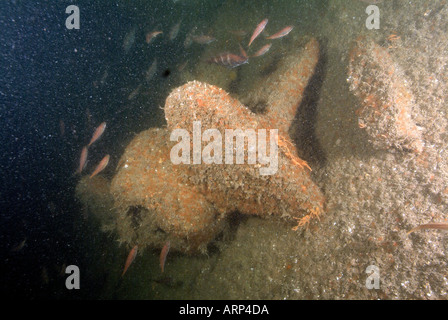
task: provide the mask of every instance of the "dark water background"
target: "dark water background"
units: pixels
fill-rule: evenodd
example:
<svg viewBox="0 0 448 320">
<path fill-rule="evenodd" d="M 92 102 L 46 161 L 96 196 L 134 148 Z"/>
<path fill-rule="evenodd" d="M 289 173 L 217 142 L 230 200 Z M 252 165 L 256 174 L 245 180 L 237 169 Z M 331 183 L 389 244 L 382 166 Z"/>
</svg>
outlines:
<svg viewBox="0 0 448 320">
<path fill-rule="evenodd" d="M 25 1 L 1 1 L 0 6 L 0 175 L 0 253 L 1 257 L 0 284 L 3 293 L 12 298 L 97 298 L 101 289 L 102 279 L 90 274 L 85 275 L 84 290 L 64 290 L 63 266 L 74 264 L 81 268 L 98 255 L 86 246 L 94 235 L 74 227 L 74 223 L 79 217 L 81 208 L 74 198 L 75 172 L 82 146 L 87 143 L 94 129 L 100 123 L 106 120 L 108 128 L 102 142 L 94 147 L 89 160 L 91 166 L 95 165 L 105 153 L 119 155 L 123 147 L 128 136 L 151 125 L 151 114 L 158 111 L 158 96 L 163 97 L 170 88 L 171 66 L 185 56 L 182 43 L 166 43 L 147 50 L 144 40 L 144 33 L 158 26 L 166 31 L 182 18 L 183 24 L 179 34 L 185 34 L 194 22 L 195 17 L 211 18 L 223 1 L 213 1 L 201 7 L 194 7 L 187 1 L 175 4 L 171 1 L 153 1 Z M 154 103 L 144 109 L 137 103 L 128 103 L 127 96 L 144 78 L 144 74 L 156 55 L 159 67 L 154 86 Z M 76 4 L 81 10 L 81 30 L 65 29 L 66 6 Z M 124 37 L 132 28 L 136 28 L 136 41 L 126 56 L 122 47 Z M 108 73 L 107 86 L 98 84 L 106 69 Z M 10 251 L 26 238 L 25 246 L 18 252 Z M 61 133 L 60 123 L 64 122 L 65 132 Z M 91 122 L 87 121 L 87 111 L 91 116 Z"/>
<path fill-rule="evenodd" d="M 421 223 L 446 221 L 446 134 L 438 131 L 446 127 L 446 46 L 447 42 L 446 1 L 381 1 L 382 27 L 377 31 L 365 30 L 367 0 L 328 1 L 308 0 L 248 1 L 232 0 L 170 0 L 34 1 L 2 0 L 0 6 L 0 286 L 3 297 L 25 299 L 95 299 L 99 298 L 196 299 L 320 299 L 397 299 L 447 299 L 446 235 L 424 233 L 408 236 L 407 231 Z M 286 57 L 289 49 L 310 36 L 318 39 L 321 53 L 319 65 L 298 118 L 307 133 L 313 133 L 319 145 L 306 133 L 300 148 L 325 155 L 325 164 L 312 170 L 330 202 L 330 208 L 314 231 L 291 232 L 292 225 L 249 218 L 235 228 L 235 241 L 229 239 L 220 253 L 193 257 L 170 252 L 169 267 L 161 275 L 157 250 L 146 250 L 133 265 L 124 282 L 119 279 L 129 248 L 119 247 L 114 234 L 101 231 L 75 198 L 76 174 L 81 150 L 89 141 L 95 128 L 104 121 L 108 124 L 105 134 L 90 148 L 86 173 L 90 173 L 105 154 L 111 154 L 110 164 L 102 174 L 110 179 L 123 151 L 135 134 L 151 127 L 164 125 L 163 106 L 168 93 L 188 77 L 227 77 L 199 64 L 203 46 L 184 47 L 185 36 L 195 26 L 199 26 L 196 34 L 234 30 L 239 20 L 248 30 L 265 17 L 269 17 L 270 32 L 289 24 L 294 25 L 294 33 L 275 43 L 269 56 Z M 366 35 L 391 52 L 391 56 L 405 71 L 396 78 L 410 86 L 419 105 L 414 111 L 428 150 L 428 165 L 423 166 L 420 158 L 399 150 L 375 151 L 367 134 L 361 131 L 356 113 L 360 106 L 346 80 L 352 43 L 361 35 Z M 272 60 L 260 59 L 245 66 L 249 71 L 236 75 L 242 91 L 257 85 L 257 78 Z M 365 288 L 366 267 L 374 262 L 380 267 L 383 276 L 380 292 Z M 81 290 L 66 290 L 64 268 L 74 264 L 81 269 Z M 77 4 L 81 13 L 81 30 L 66 30 L 66 7 Z M 145 33 L 161 29 L 165 33 L 149 46 L 145 43 Z M 145 82 L 145 73 L 157 57 L 158 69 L 150 83 Z M 124 39 L 135 29 L 135 42 L 127 54 L 123 47 Z M 169 31 L 180 20 L 183 24 L 175 41 L 167 40 Z M 177 68 L 188 60 L 190 69 L 200 66 L 199 73 L 180 73 Z M 127 97 L 140 85 L 142 90 L 134 100 Z M 219 49 L 232 50 L 220 38 Z"/>
</svg>

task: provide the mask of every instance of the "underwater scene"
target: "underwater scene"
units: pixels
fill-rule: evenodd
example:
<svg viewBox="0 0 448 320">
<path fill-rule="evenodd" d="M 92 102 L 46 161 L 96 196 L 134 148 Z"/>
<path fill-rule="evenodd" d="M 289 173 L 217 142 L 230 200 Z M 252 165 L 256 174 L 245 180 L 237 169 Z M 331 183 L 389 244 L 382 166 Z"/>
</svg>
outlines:
<svg viewBox="0 0 448 320">
<path fill-rule="evenodd" d="M 1 293 L 11 299 L 306 300 L 448 299 L 448 4 L 447 0 L 248 0 L 125 0 L 35 1 L 5 0 L 0 3 L 0 204 Z"/>
</svg>

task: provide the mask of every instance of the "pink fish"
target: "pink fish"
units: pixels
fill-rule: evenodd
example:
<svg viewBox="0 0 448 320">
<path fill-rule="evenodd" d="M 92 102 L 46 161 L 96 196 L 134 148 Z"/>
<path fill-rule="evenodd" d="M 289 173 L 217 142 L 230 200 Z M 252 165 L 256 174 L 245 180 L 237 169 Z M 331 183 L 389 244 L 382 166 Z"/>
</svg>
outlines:
<svg viewBox="0 0 448 320">
<path fill-rule="evenodd" d="M 135 245 L 131 251 L 130 252 L 127 258 L 124 269 L 121 276 L 123 276 L 126 272 L 127 270 L 134 260 L 137 254 L 138 246 L 139 245 Z"/>
<path fill-rule="evenodd" d="M 107 154 L 101 161 L 98 165 L 94 171 L 90 176 L 91 179 L 93 177 L 102 171 L 108 164 L 110 156 Z"/>
<path fill-rule="evenodd" d="M 148 32 L 146 35 L 146 43 L 149 44 L 150 44 L 153 39 L 160 34 L 164 33 L 161 31 L 154 31 L 152 32 Z"/>
<path fill-rule="evenodd" d="M 103 122 L 97 127 L 91 139 L 91 140 L 87 146 L 88 147 L 94 143 L 95 141 L 99 139 L 104 132 L 106 128 L 106 122 Z"/>
<path fill-rule="evenodd" d="M 427 229 L 435 229 L 444 230 L 448 230 L 448 224 L 446 223 L 429 223 L 427 224 L 423 224 L 418 226 L 407 232 L 408 235 L 413 232 L 420 230 Z"/>
<path fill-rule="evenodd" d="M 251 38 L 249 43 L 248 46 L 248 48 L 251 44 L 259 34 L 263 31 L 266 26 L 268 22 L 268 19 L 265 19 L 261 22 L 260 22 L 254 31 Z"/>
<path fill-rule="evenodd" d="M 229 68 L 234 68 L 246 63 L 248 63 L 248 58 L 243 56 L 239 56 L 231 53 L 223 53 L 219 55 L 208 60 L 209 63 L 213 63 L 228 67 Z"/>
<path fill-rule="evenodd" d="M 273 44 L 267 44 L 265 45 L 255 53 L 252 57 L 258 57 L 264 54 L 269 51 L 269 50 L 272 45 Z"/>
<path fill-rule="evenodd" d="M 239 44 L 240 50 L 242 57 L 246 58 L 247 60 L 248 58 L 248 56 L 246 52 L 241 45 L 242 44 Z"/>
<path fill-rule="evenodd" d="M 86 164 L 88 153 L 88 148 L 85 146 L 84 146 L 81 153 L 79 167 L 77 171 L 77 173 L 79 173 L 80 174 L 84 168 Z"/>
<path fill-rule="evenodd" d="M 268 37 L 265 38 L 267 39 L 275 39 L 283 37 L 287 35 L 292 31 L 293 27 L 294 26 L 288 26 L 278 32 Z"/>
<path fill-rule="evenodd" d="M 160 258 L 160 263 L 161 271 L 163 274 L 164 270 L 164 267 L 168 252 L 169 252 L 170 248 L 170 241 L 168 240 L 165 244 L 161 251 Z"/>
</svg>

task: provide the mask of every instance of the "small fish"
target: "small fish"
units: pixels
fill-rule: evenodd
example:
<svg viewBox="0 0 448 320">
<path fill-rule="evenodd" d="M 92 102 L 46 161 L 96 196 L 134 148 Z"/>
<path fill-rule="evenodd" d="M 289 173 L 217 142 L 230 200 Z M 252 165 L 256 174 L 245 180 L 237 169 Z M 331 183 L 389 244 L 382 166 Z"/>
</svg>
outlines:
<svg viewBox="0 0 448 320">
<path fill-rule="evenodd" d="M 61 269 L 60 267 L 58 275 L 60 277 L 65 277 L 66 273 L 67 265 L 65 262 L 61 265 Z"/>
<path fill-rule="evenodd" d="M 88 148 L 85 146 L 84 146 L 81 153 L 79 167 L 77 171 L 78 174 L 80 174 L 84 168 L 85 167 L 88 155 Z"/>
<path fill-rule="evenodd" d="M 109 67 L 107 67 L 102 76 L 99 83 L 102 85 L 104 85 L 109 75 L 108 68 Z"/>
<path fill-rule="evenodd" d="M 208 44 L 217 40 L 213 37 L 208 35 L 201 35 L 199 36 L 194 36 L 192 37 L 192 41 L 198 44 L 205 45 L 203 44 Z"/>
<path fill-rule="evenodd" d="M 138 245 L 135 245 L 128 255 L 121 277 L 125 274 L 129 267 L 132 263 L 137 255 Z"/>
<path fill-rule="evenodd" d="M 250 57 L 258 57 L 268 52 L 272 45 L 273 44 L 266 44 L 253 55 Z"/>
<path fill-rule="evenodd" d="M 139 84 L 136 89 L 135 89 L 129 94 L 127 98 L 128 100 L 132 100 L 137 97 L 137 96 L 140 92 L 140 91 L 142 84 Z"/>
<path fill-rule="evenodd" d="M 178 71 L 180 72 L 184 70 L 187 65 L 189 61 L 188 59 L 187 61 L 186 61 L 182 63 L 178 66 Z"/>
<path fill-rule="evenodd" d="M 128 54 L 134 43 L 135 41 L 136 29 L 135 27 L 127 33 L 124 38 L 123 43 L 123 48 L 126 54 Z"/>
<path fill-rule="evenodd" d="M 268 37 L 265 38 L 267 39 L 275 39 L 283 37 L 287 35 L 292 31 L 293 27 L 294 26 L 288 26 L 278 32 Z"/>
<path fill-rule="evenodd" d="M 228 31 L 232 34 L 239 37 L 243 37 L 247 35 L 247 32 L 243 30 L 231 30 L 233 31 Z"/>
<path fill-rule="evenodd" d="M 225 66 L 229 68 L 234 68 L 246 63 L 248 63 L 248 58 L 243 56 L 239 56 L 231 53 L 223 53 L 219 55 L 208 60 L 209 63 L 214 63 L 220 65 Z"/>
<path fill-rule="evenodd" d="M 187 49 L 190 47 L 193 42 L 192 38 L 197 29 L 197 27 L 193 27 L 187 34 L 183 44 L 184 44 L 184 48 Z"/>
<path fill-rule="evenodd" d="M 65 124 L 63 120 L 61 119 L 59 123 L 60 133 L 61 136 L 63 137 L 65 133 Z"/>
<path fill-rule="evenodd" d="M 146 43 L 149 44 L 150 44 L 153 39 L 158 36 L 158 35 L 164 33 L 161 31 L 154 31 L 152 32 L 148 32 L 146 35 Z"/>
<path fill-rule="evenodd" d="M 48 210 L 49 210 L 51 215 L 53 216 L 58 213 L 55 211 L 57 210 L 57 206 L 56 205 L 53 201 L 49 201 L 47 205 Z"/>
<path fill-rule="evenodd" d="M 44 265 L 44 267 L 42 267 L 41 272 L 41 280 L 44 285 L 48 285 L 50 279 L 49 278 L 47 269 Z"/>
<path fill-rule="evenodd" d="M 173 26 L 169 34 L 169 39 L 170 41 L 174 40 L 177 36 L 180 29 L 180 27 L 182 20 L 177 23 L 177 24 Z"/>
<path fill-rule="evenodd" d="M 146 81 L 150 81 L 152 77 L 156 74 L 157 68 L 157 59 L 155 59 L 153 63 L 151 65 L 146 72 L 146 73 L 145 77 Z"/>
<path fill-rule="evenodd" d="M 10 250 L 12 252 L 17 252 L 21 250 L 22 250 L 26 243 L 27 238 L 26 238 Z"/>
<path fill-rule="evenodd" d="M 423 224 L 416 227 L 407 232 L 408 235 L 413 232 L 420 230 L 427 229 L 435 229 L 444 230 L 448 230 L 448 223 L 431 223 L 427 224 Z"/>
<path fill-rule="evenodd" d="M 96 129 L 91 139 L 91 140 L 87 146 L 88 148 L 91 145 L 101 137 L 104 132 L 106 128 L 106 122 L 102 122 Z"/>
<path fill-rule="evenodd" d="M 107 154 L 100 162 L 94 171 L 90 176 L 90 178 L 94 177 L 96 175 L 101 172 L 101 171 L 105 169 L 105 168 L 108 164 L 110 156 Z"/>
<path fill-rule="evenodd" d="M 248 45 L 248 48 L 251 44 L 264 29 L 266 26 L 268 22 L 268 19 L 265 19 L 261 22 L 260 22 L 254 31 Z"/>
<path fill-rule="evenodd" d="M 163 274 L 164 270 L 164 267 L 168 252 L 169 252 L 170 248 L 170 241 L 168 240 L 165 244 L 161 251 L 160 258 L 160 263 L 161 271 Z"/>
<path fill-rule="evenodd" d="M 247 60 L 248 58 L 248 56 L 246 52 L 241 45 L 242 44 L 239 44 L 240 50 L 242 57 L 246 58 Z"/>
<path fill-rule="evenodd" d="M 187 35 L 184 41 L 184 48 L 187 49 L 191 46 L 193 42 L 192 37 Z"/>
<path fill-rule="evenodd" d="M 89 128 L 92 127 L 92 115 L 89 109 L 90 108 L 86 108 L 86 112 L 87 124 Z"/>
</svg>

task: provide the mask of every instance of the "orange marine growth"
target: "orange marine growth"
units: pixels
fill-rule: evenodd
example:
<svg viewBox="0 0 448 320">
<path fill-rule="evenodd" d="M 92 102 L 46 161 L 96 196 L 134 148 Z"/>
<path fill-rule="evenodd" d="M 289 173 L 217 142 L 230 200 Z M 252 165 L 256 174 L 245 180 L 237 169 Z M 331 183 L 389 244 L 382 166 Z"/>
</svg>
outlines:
<svg viewBox="0 0 448 320">
<path fill-rule="evenodd" d="M 318 218 L 316 219 L 320 220 L 320 208 L 318 207 L 314 208 L 316 209 L 311 209 L 309 214 L 301 218 L 293 217 L 294 219 L 298 221 L 298 225 L 291 229 L 294 231 L 297 231 L 300 227 L 307 226 L 313 218 Z"/>
<path fill-rule="evenodd" d="M 279 140 L 278 142 L 279 146 L 284 152 L 287 157 L 290 158 L 293 163 L 301 168 L 306 167 L 311 171 L 313 170 L 310 167 L 307 163 L 307 162 L 292 154 L 288 146 L 288 144 L 293 147 L 293 143 L 281 136 L 279 136 Z"/>
</svg>

